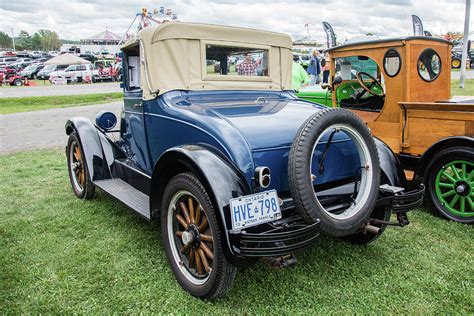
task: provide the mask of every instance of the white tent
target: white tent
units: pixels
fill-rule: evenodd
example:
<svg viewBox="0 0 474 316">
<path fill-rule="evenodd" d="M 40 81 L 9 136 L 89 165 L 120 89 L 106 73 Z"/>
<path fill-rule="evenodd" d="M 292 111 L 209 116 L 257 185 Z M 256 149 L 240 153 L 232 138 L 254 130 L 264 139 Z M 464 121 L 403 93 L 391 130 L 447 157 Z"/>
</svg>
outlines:
<svg viewBox="0 0 474 316">
<path fill-rule="evenodd" d="M 53 58 L 45 62 L 44 61 L 44 65 L 69 65 L 86 64 L 90 64 L 91 62 L 82 58 L 76 56 L 68 53 L 66 53 Z"/>
</svg>

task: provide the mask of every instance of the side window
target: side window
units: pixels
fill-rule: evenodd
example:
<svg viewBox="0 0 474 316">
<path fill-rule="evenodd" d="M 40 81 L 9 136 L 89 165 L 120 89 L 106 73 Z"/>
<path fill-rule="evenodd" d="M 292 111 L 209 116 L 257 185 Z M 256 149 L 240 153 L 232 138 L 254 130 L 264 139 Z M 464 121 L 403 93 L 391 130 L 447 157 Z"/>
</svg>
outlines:
<svg viewBox="0 0 474 316">
<path fill-rule="evenodd" d="M 86 65 L 79 65 L 81 66 L 77 66 L 76 70 L 79 71 L 86 71 Z"/>
<path fill-rule="evenodd" d="M 133 91 L 140 90 L 141 87 L 140 82 L 140 70 L 139 49 L 138 45 L 131 48 L 124 50 L 123 56 L 124 64 L 124 84 L 126 91 Z"/>
</svg>

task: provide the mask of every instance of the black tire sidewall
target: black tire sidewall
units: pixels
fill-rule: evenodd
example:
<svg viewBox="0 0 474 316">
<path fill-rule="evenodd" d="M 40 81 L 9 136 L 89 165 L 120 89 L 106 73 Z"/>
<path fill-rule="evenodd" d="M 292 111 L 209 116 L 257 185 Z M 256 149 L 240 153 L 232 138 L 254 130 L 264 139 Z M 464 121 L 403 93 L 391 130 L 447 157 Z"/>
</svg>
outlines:
<svg viewBox="0 0 474 316">
<path fill-rule="evenodd" d="M 187 291 L 191 294 L 198 297 L 211 299 L 222 296 L 228 289 L 218 289 L 219 285 L 217 281 L 221 280 L 226 271 L 222 271 L 228 268 L 221 265 L 231 265 L 225 259 L 222 246 L 222 237 L 218 225 L 215 212 L 208 194 L 195 176 L 189 173 L 184 173 L 176 176 L 170 180 L 163 194 L 161 206 L 161 229 L 163 242 L 168 261 L 175 276 L 179 284 Z M 175 193 L 184 189 L 189 192 L 196 198 L 203 208 L 209 223 L 215 242 L 214 250 L 213 270 L 207 281 L 201 285 L 197 285 L 189 281 L 181 272 L 173 256 L 171 248 L 172 246 L 169 238 L 167 220 L 168 222 L 168 207 L 171 200 Z M 234 272 L 227 282 L 232 283 L 235 276 L 235 269 Z"/>
<path fill-rule="evenodd" d="M 91 180 L 87 165 L 87 164 L 82 145 L 76 133 L 77 132 L 72 132 L 69 136 L 66 151 L 68 170 L 69 177 L 72 188 L 74 193 L 78 198 L 91 199 L 94 195 L 95 191 L 95 187 Z M 82 191 L 78 191 L 74 183 L 73 177 L 74 177 L 72 169 L 71 171 L 70 157 L 70 153 L 72 142 L 76 142 L 79 147 L 79 149 L 83 158 L 83 162 L 85 170 L 85 186 Z"/>
<path fill-rule="evenodd" d="M 340 237 L 352 234 L 359 230 L 367 221 L 374 208 L 377 199 L 380 180 L 380 171 L 378 154 L 374 140 L 368 129 L 359 117 L 347 110 L 339 109 L 326 109 L 315 114 L 306 121 L 302 126 L 296 137 L 290 153 L 289 162 L 290 188 L 298 210 L 302 213 L 304 219 L 308 222 L 314 222 L 319 218 L 321 221 L 321 232 L 327 235 L 335 237 Z M 367 200 L 361 210 L 353 216 L 347 219 L 337 219 L 328 215 L 325 211 L 321 209 L 316 199 L 312 185 L 308 178 L 311 173 L 310 166 L 310 161 L 312 154 L 312 150 L 316 141 L 320 134 L 330 126 L 336 124 L 346 124 L 351 126 L 357 130 L 367 145 L 372 162 L 372 167 L 374 171 L 372 174 L 372 186 Z"/>
<path fill-rule="evenodd" d="M 444 149 L 434 156 L 431 162 L 427 167 L 424 176 L 424 181 L 426 188 L 427 202 L 431 209 L 443 217 L 451 220 L 463 223 L 474 223 L 474 218 L 464 218 L 451 213 L 442 206 L 436 195 L 435 188 L 435 182 L 437 174 L 444 165 L 454 160 L 466 160 L 474 163 L 474 152 L 472 148 L 464 147 L 453 147 Z"/>
</svg>

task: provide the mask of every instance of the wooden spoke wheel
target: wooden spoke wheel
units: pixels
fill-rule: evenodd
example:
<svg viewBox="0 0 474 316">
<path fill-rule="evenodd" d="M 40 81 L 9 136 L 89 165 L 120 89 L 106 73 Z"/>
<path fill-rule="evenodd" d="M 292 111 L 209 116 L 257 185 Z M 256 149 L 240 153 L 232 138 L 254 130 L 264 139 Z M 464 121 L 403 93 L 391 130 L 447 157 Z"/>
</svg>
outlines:
<svg viewBox="0 0 474 316">
<path fill-rule="evenodd" d="M 199 283 L 206 280 L 213 268 L 214 252 L 214 241 L 206 213 L 204 212 L 201 204 L 189 192 L 181 191 L 177 195 L 173 204 L 174 212 L 170 216 L 172 220 L 172 231 L 174 231 L 174 236 L 176 249 L 180 258 L 179 264 L 183 266 L 196 280 Z"/>
<path fill-rule="evenodd" d="M 71 133 L 68 141 L 67 152 L 68 168 L 70 180 L 73 190 L 76 196 L 80 198 L 84 198 L 88 199 L 93 197 L 95 188 L 90 178 L 87 168 L 86 162 L 82 148 L 78 138 L 75 133 Z"/>
<path fill-rule="evenodd" d="M 201 298 L 210 299 L 221 297 L 230 289 L 236 274 L 236 267 L 229 262 L 224 254 L 222 243 L 224 238 L 221 234 L 217 217 L 210 199 L 205 189 L 198 179 L 192 173 L 183 173 L 176 176 L 170 180 L 163 194 L 161 203 L 161 226 L 164 245 L 168 260 L 178 282 L 182 287 L 193 295 Z"/>
</svg>

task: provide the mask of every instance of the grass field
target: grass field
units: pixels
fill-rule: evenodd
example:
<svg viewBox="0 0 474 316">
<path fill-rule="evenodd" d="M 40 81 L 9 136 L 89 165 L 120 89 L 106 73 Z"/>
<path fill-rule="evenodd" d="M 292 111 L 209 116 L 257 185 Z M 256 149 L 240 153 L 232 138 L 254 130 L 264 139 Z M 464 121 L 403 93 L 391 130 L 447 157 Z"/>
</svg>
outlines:
<svg viewBox="0 0 474 316">
<path fill-rule="evenodd" d="M 452 79 L 451 90 L 451 95 L 454 96 L 474 96 L 474 79 L 466 79 L 465 82 L 465 86 L 462 90 L 459 86 L 459 79 L 454 79 L 453 81 Z"/>
<path fill-rule="evenodd" d="M 375 243 L 365 247 L 354 246 L 338 240 L 323 238 L 319 244 L 298 255 L 299 263 L 294 269 L 272 270 L 260 263 L 240 272 L 228 297 L 214 302 L 206 302 L 192 297 L 182 290 L 175 281 L 167 263 L 162 245 L 159 224 L 146 222 L 101 192 L 93 201 L 79 200 L 72 196 L 63 152 L 51 149 L 0 156 L 0 314 L 37 313 L 92 313 L 96 314 L 156 312 L 203 314 L 263 313 L 268 314 L 356 313 L 465 314 L 474 312 L 474 227 L 445 221 L 422 210 L 411 213 L 412 224 L 403 229 L 390 229 Z"/>
<path fill-rule="evenodd" d="M 123 94 L 121 91 L 116 93 L 87 94 L 77 95 L 55 96 L 27 97 L 9 98 L 0 98 L 0 114 L 5 114 L 41 110 L 53 108 L 61 108 L 75 106 L 95 104 L 105 103 L 120 100 L 122 100 Z"/>
</svg>

